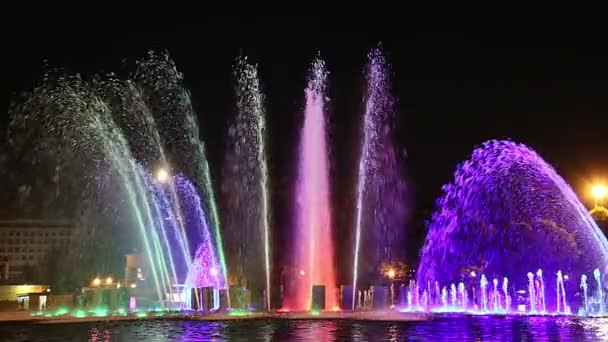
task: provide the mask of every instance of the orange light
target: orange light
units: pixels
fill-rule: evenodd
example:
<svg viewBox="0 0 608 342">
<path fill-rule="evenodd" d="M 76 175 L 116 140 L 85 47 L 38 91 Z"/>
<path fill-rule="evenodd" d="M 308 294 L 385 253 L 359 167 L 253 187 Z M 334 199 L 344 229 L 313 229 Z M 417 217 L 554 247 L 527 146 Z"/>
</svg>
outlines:
<svg viewBox="0 0 608 342">
<path fill-rule="evenodd" d="M 605 185 L 601 184 L 596 184 L 592 189 L 592 193 L 593 197 L 597 200 L 600 200 L 604 198 L 608 195 L 608 189 Z"/>
<path fill-rule="evenodd" d="M 335 307 L 332 307 L 331 311 L 336 312 L 340 311 L 341 309 L 337 306 L 333 306 Z"/>
<path fill-rule="evenodd" d="M 392 279 L 394 278 L 396 274 L 394 269 L 390 269 L 388 272 L 388 277 Z"/>
<path fill-rule="evenodd" d="M 101 280 L 99 278 L 95 278 L 92 282 L 93 286 L 99 286 L 101 284 Z"/>
</svg>

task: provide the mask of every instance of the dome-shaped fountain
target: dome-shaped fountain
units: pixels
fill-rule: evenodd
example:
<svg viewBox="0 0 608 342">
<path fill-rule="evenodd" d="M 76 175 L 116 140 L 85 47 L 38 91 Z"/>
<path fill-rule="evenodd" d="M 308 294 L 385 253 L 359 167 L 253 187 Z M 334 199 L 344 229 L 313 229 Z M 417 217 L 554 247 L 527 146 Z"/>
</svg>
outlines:
<svg viewBox="0 0 608 342">
<path fill-rule="evenodd" d="M 570 297 L 563 293 L 579 291 L 579 280 L 584 273 L 591 279 L 595 269 L 600 268 L 602 276 L 608 261 L 608 242 L 572 190 L 548 163 L 527 146 L 509 141 L 488 141 L 474 151 L 470 159 L 458 166 L 452 183 L 445 186 L 428 227 L 429 231 L 421 253 L 421 259 L 417 277 L 420 288 L 450 287 L 452 283 L 464 282 L 472 292 L 476 286 L 479 307 L 490 305 L 481 299 L 482 293 L 488 303 L 491 299 L 492 279 L 508 279 L 508 289 L 497 289 L 505 299 L 511 295 L 514 302 L 521 297 L 528 297 L 527 301 L 521 301 L 528 311 L 566 312 L 565 304 L 569 299 L 571 306 L 579 307 L 573 292 Z M 482 274 L 490 280 L 486 288 L 480 284 L 479 278 Z M 597 281 L 590 284 L 597 293 Z"/>
</svg>

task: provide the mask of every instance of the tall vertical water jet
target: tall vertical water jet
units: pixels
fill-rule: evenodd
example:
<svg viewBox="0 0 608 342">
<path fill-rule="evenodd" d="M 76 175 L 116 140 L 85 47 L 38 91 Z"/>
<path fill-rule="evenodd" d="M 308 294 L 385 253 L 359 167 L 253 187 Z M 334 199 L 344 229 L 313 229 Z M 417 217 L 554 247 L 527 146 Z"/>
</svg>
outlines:
<svg viewBox="0 0 608 342">
<path fill-rule="evenodd" d="M 230 250 L 231 270 L 240 278 L 244 276 L 249 287 L 263 287 L 266 292 L 266 307 L 270 310 L 270 249 L 268 175 L 266 155 L 264 98 L 261 88 L 257 66 L 250 64 L 245 56 L 237 59 L 234 69 L 237 115 L 233 124 L 229 129 L 228 149 L 223 174 L 222 189 L 226 199 L 226 246 Z M 259 274 L 260 264 L 264 269 L 264 279 L 259 279 Z"/>
<path fill-rule="evenodd" d="M 362 125 L 363 136 L 358 168 L 358 181 L 356 191 L 355 241 L 353 263 L 353 286 L 356 290 L 360 276 L 371 282 L 378 281 L 377 270 L 381 262 L 403 260 L 404 228 L 406 216 L 406 194 L 405 183 L 402 178 L 401 161 L 393 143 L 393 127 L 396 108 L 396 101 L 391 92 L 389 67 L 379 47 L 369 52 L 366 75 L 367 83 L 367 93 Z"/>
<path fill-rule="evenodd" d="M 285 307 L 292 310 L 307 310 L 311 308 L 311 286 L 316 285 L 325 285 L 325 308 L 332 308 L 337 307 L 337 302 L 335 290 L 336 284 L 333 247 L 332 240 L 329 179 L 329 166 L 325 124 L 325 93 L 327 74 L 324 63 L 319 57 L 313 62 L 305 94 L 306 101 L 303 126 L 301 131 L 296 196 L 297 207 L 293 248 L 293 262 L 296 268 L 301 270 L 300 275 L 296 279 L 292 279 L 293 285 L 285 299 Z"/>
</svg>

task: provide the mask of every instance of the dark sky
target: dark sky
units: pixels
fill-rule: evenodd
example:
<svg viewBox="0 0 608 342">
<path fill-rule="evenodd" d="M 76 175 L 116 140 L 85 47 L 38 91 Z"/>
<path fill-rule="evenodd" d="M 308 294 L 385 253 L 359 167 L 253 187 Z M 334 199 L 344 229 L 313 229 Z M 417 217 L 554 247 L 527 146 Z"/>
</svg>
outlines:
<svg viewBox="0 0 608 342">
<path fill-rule="evenodd" d="M 303 90 L 307 67 L 318 49 L 332 72 L 330 84 L 333 169 L 337 184 L 334 190 L 347 200 L 352 192 L 362 104 L 363 68 L 367 51 L 381 41 L 392 67 L 395 95 L 399 98 L 398 145 L 407 150 L 406 177 L 411 186 L 414 217 L 411 223 L 414 240 L 423 238 L 422 220 L 428 217 L 441 185 L 449 181 L 457 163 L 467 158 L 475 146 L 490 138 L 509 138 L 532 146 L 563 175 L 579 194 L 584 194 L 586 183 L 596 178 L 608 179 L 608 155 L 606 151 L 608 128 L 608 51 L 605 32 L 595 29 L 591 18 L 568 18 L 568 9 L 555 13 L 551 7 L 530 15 L 507 15 L 499 8 L 490 8 L 488 12 L 444 9 L 437 12 L 425 9 L 424 16 L 411 8 L 391 15 L 391 9 L 371 8 L 367 16 L 334 15 L 316 18 L 267 16 L 215 17 L 190 16 L 168 20 L 142 13 L 136 16 L 90 18 L 84 11 L 68 20 L 56 20 L 52 17 L 23 24 L 5 43 L 8 60 L 2 82 L 1 99 L 7 104 L 16 92 L 33 86 L 42 75 L 45 59 L 50 67 L 65 67 L 68 71 L 88 73 L 123 70 L 122 60 L 132 61 L 151 49 L 168 49 L 185 77 L 200 117 L 202 133 L 209 145 L 212 167 L 220 162 L 227 124 L 233 112 L 231 77 L 231 64 L 241 51 L 260 64 L 261 76 L 268 98 L 272 169 L 275 187 L 288 186 L 295 159 L 296 135 L 301 116 Z M 3 110 L 2 125 L 7 122 Z"/>
</svg>

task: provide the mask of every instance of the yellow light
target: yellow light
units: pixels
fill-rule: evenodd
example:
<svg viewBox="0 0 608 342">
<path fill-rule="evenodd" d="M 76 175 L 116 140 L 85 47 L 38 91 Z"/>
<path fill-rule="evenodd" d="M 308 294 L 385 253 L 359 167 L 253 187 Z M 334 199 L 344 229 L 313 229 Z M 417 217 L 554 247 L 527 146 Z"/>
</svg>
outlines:
<svg viewBox="0 0 608 342">
<path fill-rule="evenodd" d="M 131 285 L 130 283 L 130 288 L 135 288 L 138 286 L 134 283 L 132 283 Z"/>
<path fill-rule="evenodd" d="M 117 284 L 117 288 L 121 288 L 121 284 L 119 281 Z"/>
<path fill-rule="evenodd" d="M 112 277 L 108 277 L 106 280 L 106 284 L 109 285 L 110 285 L 114 282 L 113 281 Z"/>
<path fill-rule="evenodd" d="M 592 187 L 592 194 L 596 200 L 600 200 L 604 198 L 608 195 L 608 188 L 602 184 L 598 184 Z"/>
<path fill-rule="evenodd" d="M 388 277 L 392 279 L 394 278 L 396 274 L 394 269 L 390 269 L 388 272 Z"/>
<path fill-rule="evenodd" d="M 101 284 L 101 280 L 99 278 L 95 278 L 92 283 L 93 283 L 94 286 L 99 286 Z"/>
<path fill-rule="evenodd" d="M 159 169 L 156 175 L 156 177 L 158 181 L 163 183 L 166 182 L 169 177 L 169 174 L 167 170 L 163 168 L 162 168 L 160 169 Z"/>
</svg>

